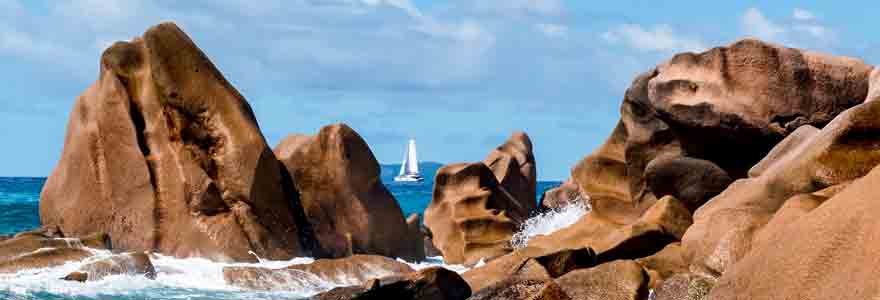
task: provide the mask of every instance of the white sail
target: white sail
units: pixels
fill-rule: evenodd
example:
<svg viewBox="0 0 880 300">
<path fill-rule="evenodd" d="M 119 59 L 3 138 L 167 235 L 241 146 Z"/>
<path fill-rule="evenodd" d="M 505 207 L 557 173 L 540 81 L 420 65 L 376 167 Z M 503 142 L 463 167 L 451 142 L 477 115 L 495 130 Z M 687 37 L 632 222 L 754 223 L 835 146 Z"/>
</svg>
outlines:
<svg viewBox="0 0 880 300">
<path fill-rule="evenodd" d="M 409 156 L 409 150 L 408 147 L 404 154 L 404 157 L 401 163 L 401 167 L 398 176 L 403 176 L 405 173 L 406 172 L 407 160 Z"/>
<path fill-rule="evenodd" d="M 414 139 L 410 139 L 407 152 L 407 158 L 405 163 L 406 167 L 406 173 L 411 174 L 419 174 L 417 154 L 416 153 L 416 145 Z"/>
</svg>

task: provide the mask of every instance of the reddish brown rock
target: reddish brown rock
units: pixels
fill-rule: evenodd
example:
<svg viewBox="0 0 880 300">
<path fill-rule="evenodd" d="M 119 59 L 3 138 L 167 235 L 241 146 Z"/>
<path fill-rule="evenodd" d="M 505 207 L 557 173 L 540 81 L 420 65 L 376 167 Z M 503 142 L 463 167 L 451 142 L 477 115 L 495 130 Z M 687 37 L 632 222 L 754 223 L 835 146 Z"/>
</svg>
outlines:
<svg viewBox="0 0 880 300">
<path fill-rule="evenodd" d="M 13 238 L 0 242 L 0 261 L 8 260 L 26 254 L 35 252 L 41 249 L 76 249 L 89 248 L 105 250 L 111 249 L 111 242 L 109 236 L 102 233 L 94 234 L 80 238 L 64 238 L 55 233 L 47 232 L 42 229 L 16 234 Z"/>
<path fill-rule="evenodd" d="M 880 273 L 880 258 L 876 254 L 880 249 L 878 237 L 880 230 L 880 221 L 874 213 L 880 208 L 880 203 L 876 199 L 880 185 L 880 168 L 875 167 L 866 176 L 856 180 L 809 212 L 773 230 L 778 233 L 768 236 L 766 241 L 756 245 L 746 255 L 720 277 L 718 285 L 711 292 L 710 299 L 871 299 L 880 294 L 880 287 L 875 282 Z M 879 152 L 877 134 L 861 130 L 861 146 L 868 146 L 874 152 Z M 852 151 L 843 156 L 855 162 L 844 165 L 852 167 L 862 167 L 855 158 L 866 155 L 865 151 Z M 876 122 L 878 115 L 865 115 L 863 120 Z M 833 160 L 828 163 L 843 163 Z"/>
<path fill-rule="evenodd" d="M 491 169 L 499 183 L 520 205 L 524 211 L 519 213 L 523 215 L 528 215 L 536 209 L 536 165 L 534 156 L 532 150 L 532 144 L 528 135 L 523 132 L 515 132 L 506 142 L 495 149 L 487 158 L 483 160 L 484 164 Z"/>
<path fill-rule="evenodd" d="M 697 273 L 716 277 L 728 270 L 751 250 L 756 235 L 773 217 L 776 212 L 790 199 L 799 200 L 798 194 L 808 194 L 861 177 L 880 162 L 880 153 L 874 135 L 880 131 L 880 102 L 866 102 L 842 113 L 819 132 L 810 134 L 813 130 L 808 128 L 801 134 L 794 134 L 781 143 L 750 173 L 758 176 L 737 181 L 722 193 L 698 210 L 694 216 L 695 223 L 688 230 L 683 240 L 691 266 L 691 270 Z"/>
<path fill-rule="evenodd" d="M 542 196 L 540 202 L 540 209 L 546 211 L 548 210 L 561 209 L 573 203 L 579 203 L 585 206 L 589 206 L 589 198 L 581 194 L 578 185 L 571 180 L 567 180 L 557 187 L 546 190 Z"/>
<path fill-rule="evenodd" d="M 460 163 L 445 166 L 438 171 L 435 178 L 432 200 L 424 214 L 424 223 L 431 230 L 433 243 L 443 254 L 446 263 L 455 264 L 473 264 L 484 258 L 488 259 L 509 253 L 512 249 L 509 243 L 512 235 L 518 230 L 520 223 L 529 216 L 521 214 L 525 211 L 517 200 L 513 199 L 507 191 L 499 184 L 491 170 L 482 163 Z"/>
<path fill-rule="evenodd" d="M 715 278 L 685 273 L 675 275 L 664 281 L 660 287 L 655 290 L 655 300 L 708 300 L 709 293 L 715 285 L 717 281 Z M 770 299 L 775 299 L 775 297 L 771 297 Z"/>
<path fill-rule="evenodd" d="M 683 202 L 688 209 L 693 212 L 711 198 L 723 191 L 733 181 L 725 171 L 710 161 L 688 157 L 672 156 L 661 156 L 651 161 L 646 167 L 644 175 L 649 191 L 657 197 L 671 195 Z"/>
<path fill-rule="evenodd" d="M 648 278 L 641 266 L 632 261 L 620 260 L 602 264 L 592 268 L 573 271 L 555 280 L 555 281 L 571 299 L 584 300 L 634 300 L 647 299 L 648 293 Z"/>
<path fill-rule="evenodd" d="M 180 257 L 199 256 L 220 260 L 256 261 L 254 254 L 267 259 L 287 259 L 302 254 L 293 207 L 295 193 L 287 184 L 283 168 L 267 145 L 247 102 L 224 78 L 200 49 L 173 23 L 164 23 L 151 28 L 141 37 L 129 42 L 117 42 L 102 54 L 100 79 L 78 98 L 72 110 L 61 160 L 43 188 L 40 209 L 41 223 L 56 225 L 67 235 L 81 235 L 93 232 L 106 232 L 113 236 L 116 248 L 135 251 L 155 251 Z"/>
<path fill-rule="evenodd" d="M 469 300 L 565 300 L 571 299 L 565 293 L 559 285 L 552 281 L 536 280 L 531 280 L 516 278 L 512 278 L 496 283 L 475 293 Z"/>
<path fill-rule="evenodd" d="M 529 280 L 546 281 L 552 279 L 546 268 L 533 258 L 553 254 L 541 248 L 527 247 L 513 252 L 490 261 L 483 266 L 475 267 L 462 274 L 463 277 L 473 291 L 478 291 L 510 278 L 515 278 L 518 280 Z"/>
<path fill-rule="evenodd" d="M 128 253 L 116 255 L 84 265 L 78 270 L 62 278 L 66 280 L 85 282 L 83 281 L 95 281 L 111 275 L 117 275 L 124 274 L 129 275 L 140 274 L 149 279 L 156 279 L 156 271 L 148 255 L 144 253 Z"/>
<path fill-rule="evenodd" d="M 734 179 L 745 177 L 747 170 L 757 162 L 777 143 L 800 126 L 807 124 L 821 127 L 844 110 L 863 101 L 868 93 L 869 77 L 873 67 L 855 59 L 832 56 L 778 46 L 747 38 L 725 47 L 717 47 L 701 53 L 681 53 L 636 78 L 626 92 L 621 109 L 621 119 L 606 143 L 572 169 L 572 177 L 586 195 L 590 197 L 594 213 L 619 223 L 632 223 L 662 195 L 655 195 L 648 187 L 645 170 L 649 163 L 659 156 L 683 156 L 705 160 L 718 166 Z"/>
<path fill-rule="evenodd" d="M 3 260 L 0 260 L 0 274 L 5 273 L 14 273 L 22 270 L 31 269 L 36 269 L 59 266 L 69 262 L 78 261 L 93 256 L 92 252 L 83 248 L 43 248 L 38 250 Z"/>
<path fill-rule="evenodd" d="M 353 253 L 400 257 L 410 260 L 420 260 L 424 258 L 423 247 L 420 243 L 421 238 L 410 232 L 399 205 L 380 180 L 380 167 L 368 145 L 355 131 L 345 124 L 336 124 L 323 127 L 316 136 L 292 135 L 275 147 L 275 153 L 287 168 L 300 195 L 300 201 L 318 244 L 313 254 L 319 257 L 344 257 L 350 248 Z"/>
<path fill-rule="evenodd" d="M 637 259 L 635 261 L 646 269 L 650 278 L 650 282 L 649 286 L 653 289 L 660 287 L 664 280 L 675 275 L 688 272 L 688 263 L 685 259 L 684 254 L 684 250 L 679 242 L 675 242 L 668 245 L 660 251 L 650 256 Z"/>
<path fill-rule="evenodd" d="M 347 287 L 339 288 L 313 296 L 311 299 L 322 300 L 384 300 L 388 299 L 411 300 L 464 300 L 471 296 L 471 291 L 464 280 L 456 273 L 442 268 L 434 267 L 411 273 L 403 277 L 384 279 L 377 281 L 373 281 L 370 287 Z"/>
<path fill-rule="evenodd" d="M 321 259 L 309 264 L 298 264 L 279 269 L 273 269 L 258 267 L 223 267 L 223 274 L 225 281 L 231 285 L 250 289 L 263 290 L 285 290 L 316 283 L 324 283 L 328 282 L 338 285 L 357 285 L 374 278 L 403 275 L 413 272 L 413 269 L 406 264 L 386 257 L 371 255 L 354 255 L 343 258 L 335 259 Z"/>
</svg>

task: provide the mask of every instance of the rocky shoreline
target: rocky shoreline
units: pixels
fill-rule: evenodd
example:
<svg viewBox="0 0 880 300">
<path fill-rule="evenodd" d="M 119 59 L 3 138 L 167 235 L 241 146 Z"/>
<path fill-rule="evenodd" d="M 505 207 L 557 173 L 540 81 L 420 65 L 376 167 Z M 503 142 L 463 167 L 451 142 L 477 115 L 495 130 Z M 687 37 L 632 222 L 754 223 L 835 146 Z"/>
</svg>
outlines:
<svg viewBox="0 0 880 300">
<path fill-rule="evenodd" d="M 313 299 L 545 299 L 870 299 L 880 294 L 874 279 L 880 270 L 874 255 L 879 222 L 873 217 L 880 153 L 880 70 L 857 59 L 821 54 L 748 39 L 700 53 L 681 53 L 634 79 L 622 100 L 620 121 L 606 142 L 572 168 L 571 178 L 536 202 L 536 164 L 529 135 L 518 131 L 480 161 L 446 165 L 436 173 L 431 203 L 422 215 L 406 216 L 379 179 L 379 165 L 366 141 L 346 124 L 327 125 L 315 135 L 292 134 L 273 149 L 268 145 L 246 100 L 181 29 L 169 22 L 149 28 L 142 38 L 115 43 L 102 54 L 100 78 L 76 100 L 70 117 L 62 157 L 40 194 L 41 229 L 0 239 L 0 274 L 55 266 L 92 257 L 95 250 L 112 251 L 112 256 L 83 266 L 63 279 L 86 282 L 117 274 L 143 275 L 143 281 L 157 277 L 150 257 L 156 253 L 183 258 L 200 257 L 223 262 L 254 262 L 260 259 L 284 260 L 309 256 L 318 261 L 278 269 L 225 266 L 222 276 L 230 285 L 252 290 L 280 290 L 305 278 L 351 279 Z M 525 247 L 513 248 L 511 238 L 528 218 L 544 210 L 561 208 L 574 202 L 586 202 L 593 209 L 569 227 L 530 239 Z M 427 254 L 441 254 L 446 263 L 471 267 L 461 274 L 438 267 L 416 270 L 396 260 L 423 261 Z"/>
</svg>

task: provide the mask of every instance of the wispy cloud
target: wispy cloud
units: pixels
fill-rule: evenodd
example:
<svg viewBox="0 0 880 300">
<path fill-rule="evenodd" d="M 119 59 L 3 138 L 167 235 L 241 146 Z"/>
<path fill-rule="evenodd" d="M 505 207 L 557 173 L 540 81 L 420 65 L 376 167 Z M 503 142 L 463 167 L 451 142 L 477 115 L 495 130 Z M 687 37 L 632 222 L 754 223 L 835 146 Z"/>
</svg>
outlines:
<svg viewBox="0 0 880 300">
<path fill-rule="evenodd" d="M 777 24 L 770 20 L 757 8 L 749 8 L 742 17 L 742 21 L 743 31 L 747 34 L 765 40 L 777 40 L 778 37 L 786 31 L 782 26 Z"/>
<path fill-rule="evenodd" d="M 793 11 L 792 16 L 794 19 L 802 21 L 809 21 L 815 19 L 815 15 L 812 12 L 805 9 L 799 8 L 795 8 Z"/>
<path fill-rule="evenodd" d="M 682 35 L 674 31 L 670 25 L 663 24 L 654 26 L 653 28 L 644 28 L 640 25 L 632 24 L 624 24 L 604 33 L 602 36 L 604 40 L 612 44 L 623 43 L 638 50 L 647 51 L 699 51 L 707 48 L 705 44 L 697 38 Z"/>
<path fill-rule="evenodd" d="M 811 11 L 801 8 L 795 8 L 792 12 L 790 21 L 773 21 L 757 8 L 749 8 L 744 14 L 741 19 L 742 31 L 746 35 L 773 42 L 781 43 L 793 47 L 822 48 L 833 46 L 837 39 L 836 33 L 830 28 L 822 23 Z"/>
</svg>

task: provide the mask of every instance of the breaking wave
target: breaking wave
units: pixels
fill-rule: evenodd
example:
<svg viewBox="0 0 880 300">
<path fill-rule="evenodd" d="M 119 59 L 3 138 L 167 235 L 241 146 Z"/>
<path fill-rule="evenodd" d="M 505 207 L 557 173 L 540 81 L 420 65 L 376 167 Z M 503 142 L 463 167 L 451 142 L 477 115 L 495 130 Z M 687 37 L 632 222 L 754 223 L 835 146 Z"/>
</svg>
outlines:
<svg viewBox="0 0 880 300">
<path fill-rule="evenodd" d="M 511 246 L 517 249 L 526 247 L 529 240 L 539 235 L 547 235 L 576 223 L 577 221 L 591 210 L 588 200 L 578 198 L 565 207 L 553 209 L 534 216 L 528 219 L 520 225 L 520 230 L 511 237 Z"/>
</svg>

